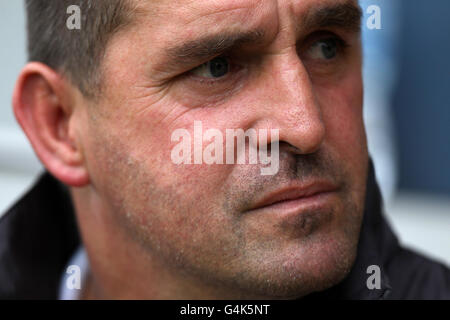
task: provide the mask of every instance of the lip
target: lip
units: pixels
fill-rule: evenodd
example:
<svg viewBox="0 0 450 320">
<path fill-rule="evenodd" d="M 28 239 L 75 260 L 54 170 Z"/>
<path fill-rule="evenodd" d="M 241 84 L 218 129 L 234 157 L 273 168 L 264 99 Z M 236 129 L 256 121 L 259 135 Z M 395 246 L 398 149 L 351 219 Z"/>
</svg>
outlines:
<svg viewBox="0 0 450 320">
<path fill-rule="evenodd" d="M 338 187 L 333 183 L 326 181 L 315 181 L 307 184 L 284 187 L 273 192 L 269 193 L 256 202 L 255 206 L 252 206 L 251 211 L 265 209 L 287 209 L 293 206 L 297 207 L 300 206 L 304 207 L 310 205 L 319 205 L 321 201 L 326 199 L 330 195 L 337 191 Z"/>
</svg>

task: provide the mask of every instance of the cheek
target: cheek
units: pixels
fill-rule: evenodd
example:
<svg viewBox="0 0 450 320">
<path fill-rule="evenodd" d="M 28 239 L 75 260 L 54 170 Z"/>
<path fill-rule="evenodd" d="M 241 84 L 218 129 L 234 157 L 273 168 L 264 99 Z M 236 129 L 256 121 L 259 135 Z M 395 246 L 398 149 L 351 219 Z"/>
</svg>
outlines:
<svg viewBox="0 0 450 320">
<path fill-rule="evenodd" d="M 190 207 L 194 202 L 199 213 L 218 207 L 223 183 L 233 166 L 216 164 L 210 165 L 204 164 L 194 164 L 194 121 L 202 120 L 203 134 L 209 128 L 221 128 L 224 115 L 204 109 L 190 109 L 166 100 L 145 108 L 139 107 L 133 108 L 141 111 L 133 114 L 124 110 L 106 119 L 91 124 L 91 136 L 96 137 L 91 149 L 89 162 L 93 164 L 92 170 L 103 187 L 108 188 L 108 184 L 118 185 L 115 192 L 126 192 L 130 194 L 138 191 L 126 189 L 139 184 L 148 188 L 145 180 L 152 180 L 155 188 L 172 195 L 171 200 L 179 204 L 182 209 Z M 183 140 L 191 152 L 191 164 L 175 163 L 172 158 L 172 152 Z M 172 139 L 172 134 L 180 129 L 188 133 L 189 139 L 178 140 Z M 147 194 L 147 198 L 151 198 L 157 205 L 159 196 L 152 197 L 152 194 Z M 145 202 L 145 192 L 137 190 L 143 194 L 141 200 Z M 203 142 L 203 150 L 210 142 Z M 165 114 L 160 110 L 166 110 Z"/>
<path fill-rule="evenodd" d="M 228 165 L 216 165 L 174 164 L 170 157 L 170 151 L 176 144 L 170 140 L 172 127 L 179 127 L 179 125 L 153 122 L 147 118 L 135 119 L 135 127 L 127 133 L 110 135 L 102 143 L 104 150 L 97 152 L 98 157 L 97 163 L 101 164 L 105 158 L 110 158 L 109 165 L 100 168 L 102 177 L 102 191 L 105 199 L 115 207 L 115 211 L 131 230 L 147 243 L 152 249 L 160 248 L 167 256 L 170 252 L 174 257 L 180 248 L 195 256 L 201 253 L 203 243 L 210 243 L 208 257 L 222 250 L 215 238 L 224 239 L 233 235 L 233 230 L 228 228 L 231 224 L 223 214 L 221 204 L 221 190 Z M 181 128 L 185 128 L 193 135 L 192 125 L 180 123 Z"/>
<path fill-rule="evenodd" d="M 340 161 L 347 174 L 347 181 L 353 191 L 355 199 L 358 203 L 363 201 L 363 195 L 365 188 L 368 160 L 367 144 L 362 111 L 363 96 L 361 79 L 359 73 L 355 73 L 354 77 L 348 77 L 337 86 L 330 88 L 322 88 L 318 96 L 326 129 L 327 134 L 325 143 L 327 148 L 332 149 Z"/>
<path fill-rule="evenodd" d="M 355 72 L 354 75 L 347 77 L 336 86 L 319 89 L 318 98 L 327 132 L 327 143 L 336 148 L 342 158 L 351 163 L 358 165 L 367 155 L 366 138 L 362 110 L 363 96 L 361 76 L 359 72 Z"/>
</svg>

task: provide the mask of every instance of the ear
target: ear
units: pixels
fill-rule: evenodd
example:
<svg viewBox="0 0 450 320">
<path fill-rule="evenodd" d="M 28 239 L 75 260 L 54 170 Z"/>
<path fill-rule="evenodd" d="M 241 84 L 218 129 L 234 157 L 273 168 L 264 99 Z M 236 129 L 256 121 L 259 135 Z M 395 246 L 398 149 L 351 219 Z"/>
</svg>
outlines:
<svg viewBox="0 0 450 320">
<path fill-rule="evenodd" d="M 42 63 L 33 62 L 26 65 L 22 71 L 17 81 L 13 97 L 13 107 L 16 118 L 27 136 L 40 160 L 52 175 L 67 185 L 75 187 L 81 187 L 89 184 L 89 176 L 84 161 L 81 146 L 75 133 L 75 123 L 74 88 L 63 76 Z"/>
</svg>

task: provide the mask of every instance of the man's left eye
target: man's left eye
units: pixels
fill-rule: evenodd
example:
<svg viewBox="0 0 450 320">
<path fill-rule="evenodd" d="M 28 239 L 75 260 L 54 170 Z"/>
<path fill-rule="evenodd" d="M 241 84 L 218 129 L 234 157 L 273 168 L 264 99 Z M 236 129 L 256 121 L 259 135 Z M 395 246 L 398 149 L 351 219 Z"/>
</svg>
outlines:
<svg viewBox="0 0 450 320">
<path fill-rule="evenodd" d="M 224 57 L 217 57 L 207 62 L 192 70 L 190 74 L 204 78 L 213 79 L 221 78 L 225 76 L 229 73 L 230 69 L 230 64 L 228 59 Z"/>
<path fill-rule="evenodd" d="M 328 39 L 320 40 L 316 42 L 311 46 L 307 52 L 308 58 L 318 60 L 330 60 L 336 57 L 338 53 L 339 44 L 337 39 L 330 38 Z"/>
</svg>

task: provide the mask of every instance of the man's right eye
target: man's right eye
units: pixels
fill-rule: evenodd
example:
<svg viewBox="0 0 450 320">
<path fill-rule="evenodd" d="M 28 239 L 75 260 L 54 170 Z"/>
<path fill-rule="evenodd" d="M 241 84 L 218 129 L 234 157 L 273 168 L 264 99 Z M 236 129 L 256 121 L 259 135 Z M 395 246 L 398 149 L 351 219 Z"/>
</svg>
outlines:
<svg viewBox="0 0 450 320">
<path fill-rule="evenodd" d="M 229 73 L 230 69 L 230 63 L 228 58 L 222 57 L 217 57 L 201 65 L 190 71 L 190 74 L 196 76 L 203 78 L 210 79 L 216 79 L 221 78 L 225 76 Z"/>
</svg>

